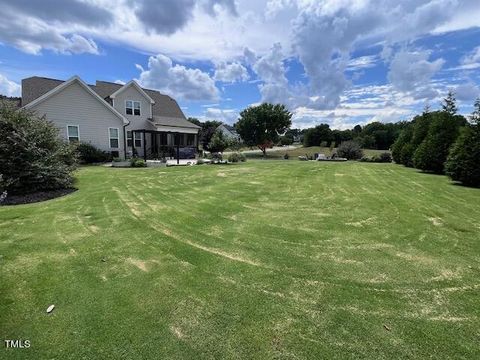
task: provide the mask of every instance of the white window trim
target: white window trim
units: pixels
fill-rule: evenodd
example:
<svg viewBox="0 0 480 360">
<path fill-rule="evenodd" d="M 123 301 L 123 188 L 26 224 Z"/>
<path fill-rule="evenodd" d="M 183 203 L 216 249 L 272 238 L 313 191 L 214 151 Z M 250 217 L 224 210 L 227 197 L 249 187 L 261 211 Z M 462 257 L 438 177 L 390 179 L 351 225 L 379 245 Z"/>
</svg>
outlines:
<svg viewBox="0 0 480 360">
<path fill-rule="evenodd" d="M 70 138 L 68 129 L 70 128 L 68 127 L 75 127 L 77 128 L 78 138 L 78 142 L 80 142 L 80 136 L 79 125 L 69 124 L 67 124 L 66 127 L 66 138 L 69 143 L 70 143 Z"/>
<path fill-rule="evenodd" d="M 133 146 L 133 147 L 138 148 L 142 148 L 143 144 L 143 138 L 142 133 L 138 132 L 136 132 L 132 134 Z M 135 143 L 136 139 L 135 141 L 135 135 L 136 135 L 139 134 L 140 136 L 140 146 L 136 146 Z"/>
<path fill-rule="evenodd" d="M 142 112 L 141 105 L 141 101 L 130 100 L 126 99 L 128 100 L 125 100 L 125 114 L 131 116 L 141 116 Z M 128 101 L 132 102 L 132 114 L 127 114 L 127 103 Z M 139 115 L 135 115 L 135 103 L 138 103 L 139 105 L 140 114 Z"/>
<path fill-rule="evenodd" d="M 120 137 L 119 128 L 115 127 L 109 127 L 108 130 L 108 138 L 109 148 L 112 149 L 119 149 L 120 147 Z M 111 145 L 111 141 L 112 139 L 116 139 L 118 142 L 118 147 L 112 147 Z M 116 129 L 117 131 L 117 137 L 111 137 L 110 130 L 112 129 Z"/>
</svg>

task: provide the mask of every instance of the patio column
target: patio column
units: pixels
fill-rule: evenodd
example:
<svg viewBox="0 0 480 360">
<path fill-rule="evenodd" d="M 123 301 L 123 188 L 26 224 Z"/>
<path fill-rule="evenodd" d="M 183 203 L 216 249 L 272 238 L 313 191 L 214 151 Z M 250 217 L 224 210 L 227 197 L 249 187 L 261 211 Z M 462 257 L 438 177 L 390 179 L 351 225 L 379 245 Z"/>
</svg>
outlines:
<svg viewBox="0 0 480 360">
<path fill-rule="evenodd" d="M 143 130 L 143 146 L 144 158 L 145 162 L 147 160 L 146 145 L 146 139 L 145 130 Z"/>
</svg>

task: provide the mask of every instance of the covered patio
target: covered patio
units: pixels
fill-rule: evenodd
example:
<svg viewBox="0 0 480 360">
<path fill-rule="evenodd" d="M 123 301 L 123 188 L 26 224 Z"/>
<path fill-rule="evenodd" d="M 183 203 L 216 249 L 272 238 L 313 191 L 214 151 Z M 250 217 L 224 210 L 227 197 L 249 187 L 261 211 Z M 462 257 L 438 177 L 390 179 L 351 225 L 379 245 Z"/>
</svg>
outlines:
<svg viewBox="0 0 480 360">
<path fill-rule="evenodd" d="M 131 144 L 129 138 L 127 142 L 127 148 L 132 151 L 132 156 L 139 156 L 140 151 L 142 157 L 146 160 L 167 160 L 176 159 L 178 164 L 183 159 L 195 159 L 198 152 L 198 132 L 200 127 L 184 119 L 154 116 L 153 118 L 148 120 L 150 129 L 131 129 Z M 138 149 L 136 142 L 141 137 L 141 142 L 142 148 Z"/>
</svg>

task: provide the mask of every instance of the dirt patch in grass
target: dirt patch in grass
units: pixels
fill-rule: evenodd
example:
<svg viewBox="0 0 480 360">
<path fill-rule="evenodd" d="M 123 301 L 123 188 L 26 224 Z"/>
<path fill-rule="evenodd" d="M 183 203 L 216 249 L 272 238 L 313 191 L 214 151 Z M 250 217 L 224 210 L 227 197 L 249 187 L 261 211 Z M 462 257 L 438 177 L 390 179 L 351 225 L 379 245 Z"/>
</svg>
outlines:
<svg viewBox="0 0 480 360">
<path fill-rule="evenodd" d="M 26 204 L 40 202 L 64 196 L 77 191 L 77 188 L 68 188 L 64 189 L 45 191 L 41 191 L 33 193 L 20 195 L 12 195 L 8 196 L 4 201 L 0 203 L 0 206 Z"/>
</svg>

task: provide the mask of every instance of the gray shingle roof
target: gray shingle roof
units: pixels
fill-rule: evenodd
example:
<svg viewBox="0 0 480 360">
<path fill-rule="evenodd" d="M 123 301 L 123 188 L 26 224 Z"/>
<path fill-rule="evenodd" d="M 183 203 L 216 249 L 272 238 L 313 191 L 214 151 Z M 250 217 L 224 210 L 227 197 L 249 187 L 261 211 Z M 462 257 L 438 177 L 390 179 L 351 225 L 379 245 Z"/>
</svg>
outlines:
<svg viewBox="0 0 480 360">
<path fill-rule="evenodd" d="M 153 115 L 153 117 L 152 122 L 156 125 L 168 126 L 175 127 L 182 127 L 189 128 L 200 129 L 200 127 L 188 121 L 184 118 L 172 117 L 167 117 L 163 116 Z"/>
<path fill-rule="evenodd" d="M 171 120 L 161 120 L 163 121 L 172 122 L 174 118 L 177 119 L 177 126 L 186 126 L 186 123 L 191 124 L 187 127 L 196 127 L 197 126 L 187 121 L 183 113 L 178 104 L 174 99 L 155 90 L 147 89 L 143 89 L 155 102 L 152 108 L 152 112 L 154 117 L 156 116 Z M 65 81 L 62 80 L 52 79 L 35 76 L 22 80 L 22 107 L 51 90 Z M 110 103 L 109 96 L 119 89 L 123 85 L 115 83 L 103 81 L 96 81 L 96 85 L 89 85 L 98 95 Z M 180 119 L 185 121 L 180 122 L 185 125 L 179 125 Z"/>
</svg>

